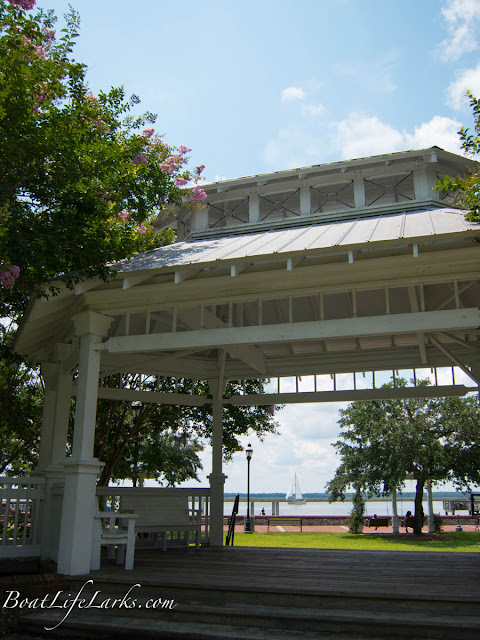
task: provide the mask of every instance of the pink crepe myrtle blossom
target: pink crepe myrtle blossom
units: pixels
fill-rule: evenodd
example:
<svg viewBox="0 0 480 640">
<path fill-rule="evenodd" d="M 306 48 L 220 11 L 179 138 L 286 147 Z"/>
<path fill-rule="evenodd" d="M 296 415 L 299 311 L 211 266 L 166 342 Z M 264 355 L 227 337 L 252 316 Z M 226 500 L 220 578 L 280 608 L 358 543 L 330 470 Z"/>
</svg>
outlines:
<svg viewBox="0 0 480 640">
<path fill-rule="evenodd" d="M 159 162 L 159 167 L 162 171 L 166 171 L 169 175 L 172 175 L 175 170 L 178 166 L 179 165 L 175 163 L 171 163 L 164 162 L 160 163 Z"/>
<path fill-rule="evenodd" d="M 130 212 L 123 210 L 118 213 L 118 217 L 119 217 L 124 221 L 126 221 L 130 215 Z"/>
<path fill-rule="evenodd" d="M 267 415 L 268 414 L 271 418 L 274 414 L 275 410 L 274 406 L 270 406 L 266 408 Z"/>
<path fill-rule="evenodd" d="M 143 235 L 146 234 L 147 230 L 147 229 L 143 223 L 142 223 L 137 227 L 137 231 L 141 234 Z"/>
<path fill-rule="evenodd" d="M 188 182 L 188 180 L 182 177 L 176 177 L 174 181 L 177 186 L 183 186 L 187 184 Z"/>
<path fill-rule="evenodd" d="M 149 138 L 154 134 L 154 129 L 152 128 L 145 128 L 142 132 L 142 137 Z"/>
<path fill-rule="evenodd" d="M 192 149 L 187 147 L 184 145 L 180 145 L 178 149 L 179 154 L 183 155 L 190 152 Z"/>
<path fill-rule="evenodd" d="M 0 284 L 6 289 L 12 289 L 15 284 L 15 282 L 18 277 L 20 272 L 20 268 L 16 265 L 11 265 L 5 269 L 0 272 Z"/>
<path fill-rule="evenodd" d="M 25 10 L 30 10 L 34 8 L 36 3 L 36 0 L 8 0 L 11 6 L 17 6 Z"/>
<path fill-rule="evenodd" d="M 42 59 L 46 58 L 46 52 L 44 48 L 40 46 L 36 46 L 34 49 L 37 56 Z"/>
<path fill-rule="evenodd" d="M 143 153 L 139 153 L 135 155 L 132 161 L 134 165 L 147 164 L 147 156 Z"/>
<path fill-rule="evenodd" d="M 201 187 L 197 186 L 192 189 L 192 200 L 201 201 L 206 199 L 207 198 L 207 194 L 206 193 Z"/>
<path fill-rule="evenodd" d="M 197 176 L 201 175 L 201 174 L 205 168 L 205 165 L 201 164 L 203 165 L 199 165 L 195 168 L 195 172 Z"/>
</svg>

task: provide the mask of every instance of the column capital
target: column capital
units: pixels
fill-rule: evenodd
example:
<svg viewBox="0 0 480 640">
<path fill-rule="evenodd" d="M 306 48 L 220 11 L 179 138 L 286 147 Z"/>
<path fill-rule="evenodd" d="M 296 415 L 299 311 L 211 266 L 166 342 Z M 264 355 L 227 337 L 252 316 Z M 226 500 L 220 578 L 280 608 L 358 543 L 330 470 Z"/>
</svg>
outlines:
<svg viewBox="0 0 480 640">
<path fill-rule="evenodd" d="M 73 318 L 76 335 L 80 337 L 86 335 L 95 335 L 101 337 L 105 337 L 108 335 L 108 331 L 113 320 L 112 317 L 103 315 L 92 311 L 84 311 L 72 317 Z"/>
</svg>

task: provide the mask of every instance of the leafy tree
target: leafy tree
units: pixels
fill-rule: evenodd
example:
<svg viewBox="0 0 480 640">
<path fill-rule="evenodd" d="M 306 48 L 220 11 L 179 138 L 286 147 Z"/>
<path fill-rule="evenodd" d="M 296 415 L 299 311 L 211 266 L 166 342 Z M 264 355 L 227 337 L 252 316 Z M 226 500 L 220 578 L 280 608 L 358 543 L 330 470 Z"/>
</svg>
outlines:
<svg viewBox="0 0 480 640">
<path fill-rule="evenodd" d="M 131 479 L 135 485 L 142 478 L 150 478 L 171 486 L 195 477 L 202 464 L 197 455 L 212 438 L 212 412 L 209 406 L 200 407 L 148 404 L 142 404 L 138 416 L 133 415 L 131 403 L 104 400 L 100 400 L 97 409 L 95 456 L 105 463 L 98 483 L 105 485 L 111 480 Z M 233 453 L 241 450 L 238 438 L 251 432 L 263 438 L 266 433 L 276 433 L 277 423 L 272 419 L 276 407 L 237 407 L 226 404 L 223 413 L 223 450 L 225 459 L 230 459 Z M 184 379 L 179 381 L 169 378 L 142 378 L 137 375 L 122 375 L 122 385 L 135 389 L 154 390 L 167 392 L 175 390 L 179 393 L 193 393 L 211 398 L 208 384 Z M 246 382 L 246 392 L 251 393 L 261 393 L 264 385 L 262 380 L 252 380 Z M 239 382 L 229 382 L 225 393 L 227 397 L 239 392 Z M 103 384 L 118 386 L 118 375 L 105 380 Z"/>
<path fill-rule="evenodd" d="M 29 13 L 36 0 L 0 0 L 0 317 L 14 317 L 23 311 L 29 296 L 42 292 L 45 284 L 53 291 L 52 279 L 59 276 L 70 286 L 80 277 L 109 277 L 108 263 L 174 240 L 170 231 L 156 236 L 148 223 L 168 203 L 179 203 L 183 188 L 193 176 L 185 170 L 187 147 L 170 148 L 151 128 L 156 116 L 149 113 L 137 117 L 130 114 L 139 101 L 137 97 L 127 99 L 123 88 L 113 88 L 94 96 L 88 89 L 85 66 L 72 58 L 74 41 L 78 34 L 79 18 L 73 9 L 59 38 L 54 30 L 56 18 L 52 12 Z M 198 185 L 191 196 L 198 201 L 206 196 Z M 200 178 L 201 168 L 194 173 L 196 181 Z"/>
<path fill-rule="evenodd" d="M 436 399 L 379 400 L 364 402 L 354 402 L 340 412 L 339 424 L 342 430 L 340 438 L 334 445 L 341 457 L 341 463 L 332 480 L 326 485 L 332 500 L 343 500 L 348 486 L 364 490 L 368 496 L 388 494 L 403 487 L 408 473 L 416 482 L 415 509 L 415 533 L 420 535 L 424 516 L 422 502 L 426 480 L 437 482 L 451 481 L 461 488 L 480 483 L 480 448 L 479 435 L 480 412 L 477 397 L 457 398 L 451 397 Z M 408 386 L 405 379 L 396 379 L 395 385 L 401 387 Z M 394 383 L 389 383 L 384 387 L 392 387 Z M 429 381 L 421 381 L 424 386 Z"/>
<path fill-rule="evenodd" d="M 447 194 L 455 193 L 455 200 L 456 204 L 467 211 L 466 218 L 470 221 L 480 221 L 480 169 L 477 168 L 465 176 L 461 176 L 453 177 L 447 176 L 436 184 L 437 189 Z M 470 91 L 467 91 L 474 119 L 474 133 L 469 129 L 462 126 L 458 133 L 462 142 L 461 148 L 474 159 L 480 152 L 480 100 L 474 96 Z"/>
<path fill-rule="evenodd" d="M 0 352 L 0 426 L 3 435 L 1 464 L 4 472 L 12 473 L 33 466 L 37 455 L 43 393 L 41 375 L 13 357 L 10 348 L 14 324 L 33 296 L 55 294 L 59 281 L 70 287 L 81 278 L 97 276 L 106 279 L 112 275 L 107 264 L 173 241 L 173 231 L 154 234 L 150 222 L 166 207 L 179 203 L 185 193 L 184 187 L 192 180 L 191 206 L 199 205 L 206 195 L 198 183 L 202 180 L 203 164 L 190 171 L 186 169 L 189 147 L 171 147 L 153 130 L 154 114 L 131 115 L 139 100 L 134 96 L 128 100 L 122 87 L 93 95 L 88 89 L 85 66 L 73 59 L 73 49 L 79 26 L 79 17 L 73 10 L 66 18 L 66 27 L 56 34 L 54 12 L 31 13 L 37 0 L 0 0 L 0 317 L 11 319 L 12 331 L 1 331 Z M 140 475 L 154 476 L 170 485 L 195 475 L 199 465 L 200 438 L 211 436 L 211 418 L 208 409 L 184 409 L 145 404 L 138 420 L 132 423 L 129 404 L 100 401 L 95 452 L 106 463 L 102 479 L 130 477 L 137 481 Z M 237 436 L 251 429 L 259 433 L 274 431 L 274 424 L 265 408 L 226 408 L 225 451 L 227 456 L 238 447 Z M 263 383 L 252 381 L 255 392 Z M 161 385 L 171 386 L 172 381 L 162 380 Z M 206 394 L 209 386 L 199 385 Z"/>
<path fill-rule="evenodd" d="M 30 368 L 21 362 L 14 362 L 0 359 L 0 431 L 1 435 L 0 462 L 0 474 L 23 475 L 35 467 L 38 455 L 43 398 L 43 385 L 39 371 Z M 0 324 L 0 331 L 8 334 L 8 328 Z"/>
</svg>

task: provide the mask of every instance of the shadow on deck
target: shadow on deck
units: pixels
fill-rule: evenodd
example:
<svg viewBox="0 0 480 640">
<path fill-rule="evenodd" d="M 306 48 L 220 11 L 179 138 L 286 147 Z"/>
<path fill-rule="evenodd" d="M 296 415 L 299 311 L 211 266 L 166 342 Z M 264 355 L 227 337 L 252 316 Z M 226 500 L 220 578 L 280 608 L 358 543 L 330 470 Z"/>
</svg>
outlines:
<svg viewBox="0 0 480 640">
<path fill-rule="evenodd" d="M 82 590 L 82 596 L 89 598 L 96 592 L 96 605 L 107 600 L 118 604 L 101 610 L 93 608 L 74 611 L 50 637 L 87 638 L 91 637 L 116 638 L 144 637 L 169 640 L 312 640 L 323 639 L 350 640 L 365 638 L 408 640 L 478 640 L 480 625 L 480 555 L 471 553 L 413 552 L 394 552 L 236 547 L 206 548 L 198 550 L 137 550 L 134 570 L 128 572 L 103 560 L 101 570 L 71 579 L 72 593 Z M 65 612 L 42 611 L 24 617 L 24 629 L 35 632 L 58 623 Z M 126 594 L 136 605 L 126 609 L 119 604 Z M 157 608 L 148 608 L 147 602 L 157 602 Z"/>
<path fill-rule="evenodd" d="M 100 571 L 92 572 L 88 577 L 97 582 L 130 584 L 137 583 L 150 586 L 228 589 L 297 593 L 361 594 L 438 598 L 451 598 L 454 593 L 459 599 L 478 599 L 477 587 L 480 582 L 480 555 L 467 553 L 362 551 L 278 548 L 227 547 L 219 548 L 205 547 L 199 550 L 170 550 L 164 553 L 153 550 L 139 550 L 136 554 L 134 571 L 126 572 L 104 560 Z M 85 581 L 84 575 L 76 581 Z"/>
</svg>

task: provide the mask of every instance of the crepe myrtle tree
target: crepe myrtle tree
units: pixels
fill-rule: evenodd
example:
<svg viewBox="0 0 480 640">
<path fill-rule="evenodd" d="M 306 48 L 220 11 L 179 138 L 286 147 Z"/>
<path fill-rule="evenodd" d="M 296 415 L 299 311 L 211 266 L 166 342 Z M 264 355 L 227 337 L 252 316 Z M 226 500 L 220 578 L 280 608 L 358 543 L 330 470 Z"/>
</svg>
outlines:
<svg viewBox="0 0 480 640">
<path fill-rule="evenodd" d="M 449 195 L 454 194 L 455 204 L 468 211 L 465 218 L 470 221 L 480 222 L 480 169 L 477 168 L 470 171 L 467 175 L 454 177 L 446 176 L 436 184 L 437 190 Z M 473 95 L 469 90 L 466 94 L 470 101 L 474 123 L 473 132 L 468 128 L 462 126 L 458 133 L 461 141 L 461 147 L 467 155 L 475 159 L 480 153 L 480 100 Z"/>
<path fill-rule="evenodd" d="M 385 495 L 404 487 L 407 474 L 416 482 L 415 499 L 414 532 L 421 535 L 424 516 L 422 504 L 425 484 L 428 480 L 438 483 L 449 481 L 454 483 L 459 489 L 480 483 L 480 438 L 480 411 L 477 397 L 450 397 L 446 398 L 424 398 L 368 401 L 351 403 L 345 410 L 340 410 L 340 439 L 333 445 L 339 454 L 341 462 L 332 480 L 325 486 L 332 501 L 345 499 L 345 491 L 350 487 L 364 491 L 367 497 Z M 407 387 L 407 380 L 398 377 L 395 381 L 395 387 Z M 417 381 L 417 385 L 428 386 L 429 380 Z M 383 386 L 392 388 L 393 382 Z"/>
<path fill-rule="evenodd" d="M 0 317 L 16 317 L 23 312 L 30 296 L 56 292 L 54 277 L 71 287 L 79 278 L 97 276 L 106 279 L 111 275 L 107 264 L 174 240 L 172 233 L 154 234 L 150 223 L 166 206 L 178 203 L 186 196 L 185 185 L 201 181 L 203 165 L 191 170 L 186 169 L 189 148 L 184 145 L 170 147 L 152 127 L 156 117 L 149 112 L 139 116 L 131 115 L 139 100 L 135 95 L 128 99 L 121 87 L 93 94 L 88 87 L 86 66 L 73 58 L 74 41 L 78 35 L 79 17 L 73 10 L 66 18 L 66 27 L 57 32 L 54 12 L 34 11 L 35 0 L 0 0 Z M 193 206 L 207 197 L 199 183 L 188 194 Z"/>
</svg>

